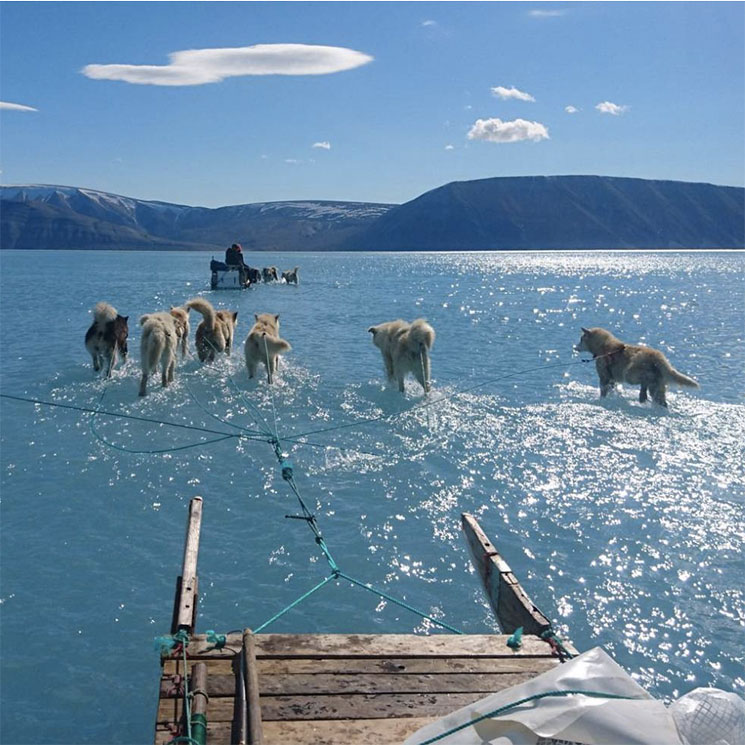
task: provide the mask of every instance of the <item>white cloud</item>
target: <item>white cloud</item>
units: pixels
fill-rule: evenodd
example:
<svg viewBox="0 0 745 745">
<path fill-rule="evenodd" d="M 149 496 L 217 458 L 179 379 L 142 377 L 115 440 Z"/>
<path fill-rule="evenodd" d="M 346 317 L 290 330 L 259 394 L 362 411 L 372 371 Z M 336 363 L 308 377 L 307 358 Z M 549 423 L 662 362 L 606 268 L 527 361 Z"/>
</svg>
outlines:
<svg viewBox="0 0 745 745">
<path fill-rule="evenodd" d="M 565 111 L 570 114 L 578 113 L 579 109 L 572 105 L 569 105 L 565 107 Z"/>
<path fill-rule="evenodd" d="M 606 102 L 598 103 L 595 107 L 595 109 L 602 113 L 605 113 L 617 116 L 628 110 L 629 107 L 625 105 L 618 105 L 608 101 L 604 101 Z"/>
<path fill-rule="evenodd" d="M 453 150 L 455 149 L 453 145 L 451 144 L 447 144 L 444 149 L 448 151 Z"/>
<path fill-rule="evenodd" d="M 436 21 L 435 20 L 427 19 L 429 20 L 424 20 L 421 24 L 422 27 L 429 27 L 436 26 L 438 25 Z"/>
<path fill-rule="evenodd" d="M 503 121 L 499 118 L 485 119 L 478 119 L 473 125 L 467 136 L 470 140 L 481 140 L 499 143 L 507 143 L 527 140 L 538 141 L 549 138 L 548 130 L 543 124 L 519 119 L 512 121 Z"/>
<path fill-rule="evenodd" d="M 291 158 L 287 158 L 283 160 L 285 161 L 284 162 L 288 164 L 294 165 L 302 163 L 302 161 L 298 159 Z"/>
<path fill-rule="evenodd" d="M 29 106 L 19 104 L 0 101 L 0 110 L 11 110 L 29 112 L 36 112 L 39 110 Z"/>
<path fill-rule="evenodd" d="M 318 142 L 315 142 L 312 146 L 312 148 L 330 150 L 331 146 L 330 142 L 326 141 L 322 141 Z"/>
<path fill-rule="evenodd" d="M 567 12 L 564 10 L 531 10 L 528 14 L 532 17 L 539 18 L 558 17 L 562 16 Z"/>
<path fill-rule="evenodd" d="M 535 98 L 531 95 L 525 92 L 518 90 L 514 86 L 508 89 L 502 86 L 497 86 L 490 89 L 492 94 L 504 100 L 509 99 L 515 99 L 525 101 L 534 102 Z"/>
<path fill-rule="evenodd" d="M 252 75 L 321 75 L 352 69 L 372 61 L 373 57 L 354 50 L 338 47 L 298 44 L 261 44 L 247 47 L 185 50 L 171 53 L 169 65 L 87 64 L 82 70 L 83 74 L 92 79 L 118 80 L 136 84 L 171 86 L 198 85 L 219 82 L 229 77 Z"/>
</svg>

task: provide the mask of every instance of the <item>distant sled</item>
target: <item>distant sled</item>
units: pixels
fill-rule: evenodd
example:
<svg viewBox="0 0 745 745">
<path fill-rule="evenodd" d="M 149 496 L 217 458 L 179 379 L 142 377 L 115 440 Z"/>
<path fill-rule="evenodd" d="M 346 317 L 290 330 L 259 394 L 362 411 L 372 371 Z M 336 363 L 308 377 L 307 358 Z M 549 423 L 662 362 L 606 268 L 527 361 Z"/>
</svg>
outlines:
<svg viewBox="0 0 745 745">
<path fill-rule="evenodd" d="M 210 263 L 211 279 L 211 290 L 226 289 L 245 289 L 251 286 L 251 282 L 246 273 L 237 265 L 228 265 L 223 262 L 212 259 Z"/>
</svg>

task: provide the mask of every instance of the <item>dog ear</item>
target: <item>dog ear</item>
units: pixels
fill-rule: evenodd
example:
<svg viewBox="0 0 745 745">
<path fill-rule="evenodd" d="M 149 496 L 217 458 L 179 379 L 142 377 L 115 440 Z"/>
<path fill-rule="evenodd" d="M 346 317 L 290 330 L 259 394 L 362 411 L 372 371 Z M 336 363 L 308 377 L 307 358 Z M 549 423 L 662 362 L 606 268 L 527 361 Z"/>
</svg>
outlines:
<svg viewBox="0 0 745 745">
<path fill-rule="evenodd" d="M 274 319 L 275 317 L 275 321 L 279 321 L 280 316 L 279 314 L 275 314 Z"/>
<path fill-rule="evenodd" d="M 372 326 L 367 329 L 367 330 L 370 334 L 371 333 L 375 334 L 377 332 L 377 328 L 378 327 Z"/>
<path fill-rule="evenodd" d="M 583 327 L 581 327 L 582 332 L 585 333 L 589 333 L 589 330 Z"/>
<path fill-rule="evenodd" d="M 255 319 L 258 323 L 259 320 L 259 318 L 258 314 L 255 313 L 254 315 Z"/>
<path fill-rule="evenodd" d="M 234 323 L 237 322 L 238 312 L 239 311 L 236 311 L 232 312 Z"/>
</svg>

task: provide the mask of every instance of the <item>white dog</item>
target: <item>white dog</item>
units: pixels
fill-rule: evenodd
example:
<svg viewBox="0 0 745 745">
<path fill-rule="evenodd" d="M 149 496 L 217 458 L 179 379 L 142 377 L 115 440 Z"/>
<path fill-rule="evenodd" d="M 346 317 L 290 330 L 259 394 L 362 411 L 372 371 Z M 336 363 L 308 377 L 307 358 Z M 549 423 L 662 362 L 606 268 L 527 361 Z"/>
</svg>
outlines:
<svg viewBox="0 0 745 745">
<path fill-rule="evenodd" d="M 435 339 L 435 331 L 424 319 L 418 319 L 410 324 L 402 320 L 393 321 L 370 327 L 368 331 L 373 334 L 373 343 L 380 349 L 388 379 L 397 381 L 400 392 L 404 393 L 404 379 L 410 371 L 427 393 L 430 389 L 430 358 L 429 353 Z"/>
<path fill-rule="evenodd" d="M 259 361 L 266 366 L 268 383 L 273 383 L 273 375 L 278 369 L 278 356 L 292 349 L 290 344 L 279 337 L 279 315 L 267 314 L 255 314 L 256 323 L 251 329 L 245 342 L 245 357 L 249 378 L 254 378 Z"/>
<path fill-rule="evenodd" d="M 140 319 L 140 324 L 143 328 L 141 343 L 141 357 L 142 375 L 139 392 L 140 397 L 146 395 L 147 378 L 154 372 L 160 361 L 162 373 L 162 386 L 166 387 L 173 380 L 177 349 L 179 337 L 174 316 L 169 312 L 158 312 L 144 315 Z"/>
</svg>

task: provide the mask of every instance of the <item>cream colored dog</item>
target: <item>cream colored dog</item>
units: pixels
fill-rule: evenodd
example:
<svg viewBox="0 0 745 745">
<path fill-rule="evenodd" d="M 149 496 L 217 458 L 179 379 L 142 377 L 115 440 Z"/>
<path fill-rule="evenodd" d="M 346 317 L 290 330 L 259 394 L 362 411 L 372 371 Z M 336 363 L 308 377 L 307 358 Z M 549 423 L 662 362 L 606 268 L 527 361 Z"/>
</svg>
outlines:
<svg viewBox="0 0 745 745">
<path fill-rule="evenodd" d="M 182 357 L 186 357 L 188 350 L 188 340 L 190 331 L 189 316 L 189 308 L 177 307 L 172 307 L 169 312 L 173 316 L 181 350 Z"/>
<path fill-rule="evenodd" d="M 160 361 L 162 373 L 162 386 L 165 387 L 173 381 L 178 341 L 178 334 L 174 317 L 168 312 L 159 312 L 145 315 L 140 318 L 140 324 L 143 328 L 141 343 L 141 358 L 142 374 L 139 391 L 140 396 L 145 396 L 148 377 L 155 371 Z"/>
<path fill-rule="evenodd" d="M 435 331 L 424 319 L 418 319 L 410 324 L 402 320 L 398 320 L 372 326 L 368 330 L 372 335 L 373 343 L 380 349 L 388 379 L 397 381 L 400 392 L 404 393 L 404 379 L 410 371 L 426 392 L 430 392 L 430 351 L 435 339 Z"/>
<path fill-rule="evenodd" d="M 255 314 L 255 325 L 250 330 L 245 342 L 245 357 L 249 378 L 254 378 L 259 361 L 264 365 L 267 371 L 267 378 L 270 385 L 273 381 L 273 374 L 278 370 L 278 356 L 290 350 L 290 344 L 279 337 L 279 315 L 267 314 Z"/>
<path fill-rule="evenodd" d="M 699 384 L 691 378 L 675 370 L 662 352 L 648 347 L 625 344 L 618 339 L 610 332 L 602 328 L 591 328 L 586 330 L 583 326 L 581 339 L 575 347 L 575 351 L 587 351 L 593 355 L 600 383 L 600 394 L 603 398 L 619 383 L 640 384 L 639 401 L 643 403 L 647 400 L 648 392 L 654 402 L 666 407 L 666 384 L 670 382 L 683 386 L 698 388 Z"/>
<path fill-rule="evenodd" d="M 201 314 L 204 318 L 197 327 L 195 344 L 200 361 L 214 361 L 216 352 L 224 352 L 230 357 L 238 312 L 221 310 L 217 312 L 205 298 L 195 298 L 185 303 L 185 308 L 192 308 Z"/>
</svg>

